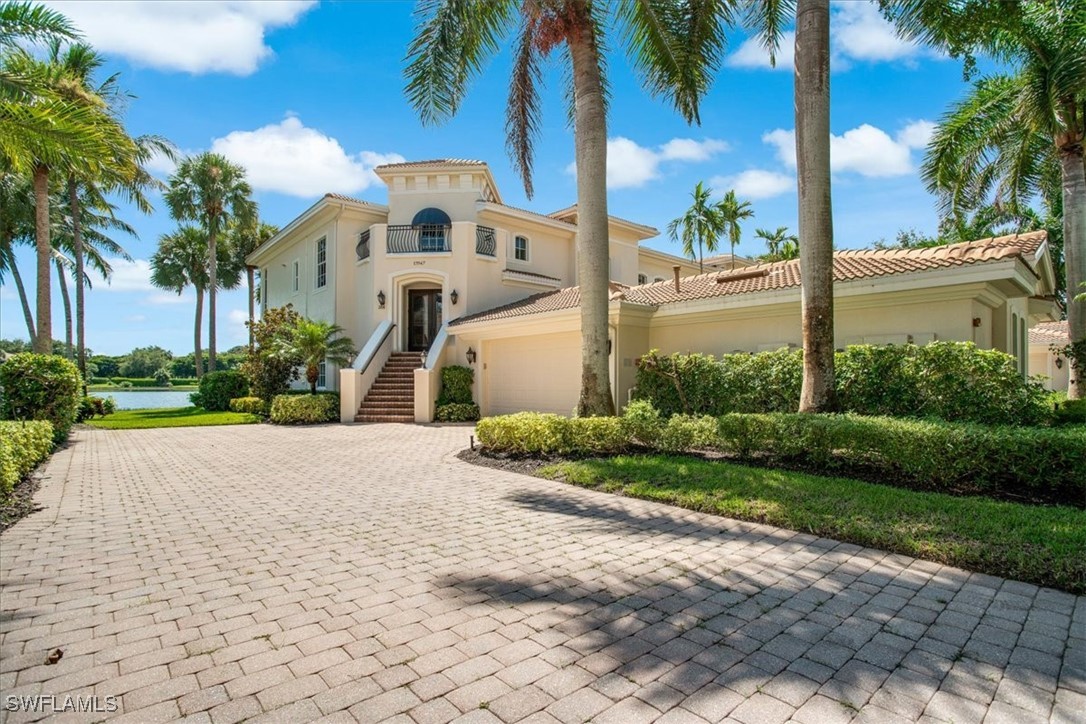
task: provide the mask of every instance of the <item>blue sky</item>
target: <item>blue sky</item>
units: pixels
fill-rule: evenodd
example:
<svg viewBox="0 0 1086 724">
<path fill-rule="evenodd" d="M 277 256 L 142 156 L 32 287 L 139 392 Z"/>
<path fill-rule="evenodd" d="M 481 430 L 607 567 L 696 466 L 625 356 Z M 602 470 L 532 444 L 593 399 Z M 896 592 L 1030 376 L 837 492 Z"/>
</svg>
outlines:
<svg viewBox="0 0 1086 724">
<path fill-rule="evenodd" d="M 283 226 L 327 190 L 383 202 L 387 196 L 371 167 L 390 160 L 448 157 L 477 158 L 490 163 L 505 202 L 547 213 L 575 202 L 572 132 L 567 126 L 558 60 L 548 72 L 543 129 L 536 156 L 536 197 L 529 201 L 505 154 L 503 130 L 509 54 L 498 55 L 471 88 L 458 116 L 442 127 L 423 127 L 403 97 L 403 58 L 415 24 L 411 2 L 300 2 L 48 3 L 67 13 L 109 60 L 106 73 L 120 72 L 121 85 L 135 95 L 125 117 L 131 132 L 161 134 L 189 153 L 213 148 L 247 167 L 263 220 Z M 704 103 L 701 127 L 689 127 L 669 105 L 645 95 L 621 52 L 610 57 L 609 204 L 611 213 L 662 229 L 686 207 L 693 184 L 704 179 L 720 194 L 730 187 L 752 202 L 756 217 L 745 225 L 739 254 L 763 253 L 754 229 L 796 225 L 791 56 L 788 43 L 774 70 L 757 44 L 736 32 L 726 65 Z M 934 122 L 966 89 L 960 63 L 898 40 L 867 1 L 834 4 L 832 102 L 835 237 L 838 248 L 861 247 L 908 227 L 932 233 L 937 222 L 933 200 L 923 188 L 916 169 Z M 150 288 L 146 263 L 160 235 L 176 227 L 159 200 L 151 217 L 126 208 L 124 215 L 140 236 L 122 240 L 136 262 L 117 261 L 113 283 L 98 282 L 87 295 L 88 344 L 95 352 L 116 354 L 154 343 L 182 354 L 192 350 L 192 299 Z M 222 349 L 244 341 L 245 293 L 240 290 L 219 295 L 219 344 Z M 13 287 L 0 287 L 0 337 L 27 337 Z M 33 255 L 26 249 L 18 257 L 25 280 L 33 280 Z M 63 337 L 61 302 L 54 292 L 54 336 Z M 662 235 L 646 244 L 676 254 L 679 248 Z M 165 178 L 170 166 L 160 160 L 154 167 Z"/>
</svg>

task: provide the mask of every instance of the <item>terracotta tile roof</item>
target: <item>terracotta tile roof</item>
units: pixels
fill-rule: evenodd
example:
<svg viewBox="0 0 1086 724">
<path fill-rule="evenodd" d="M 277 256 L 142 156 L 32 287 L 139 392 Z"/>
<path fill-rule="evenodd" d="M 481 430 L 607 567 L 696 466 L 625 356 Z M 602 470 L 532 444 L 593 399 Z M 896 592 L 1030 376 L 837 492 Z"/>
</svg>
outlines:
<svg viewBox="0 0 1086 724">
<path fill-rule="evenodd" d="M 538 273 L 532 272 L 509 268 L 505 268 L 502 273 L 509 273 L 547 280 L 547 281 L 558 282 L 561 280 L 555 277 Z"/>
<path fill-rule="evenodd" d="M 550 217 L 559 220 L 563 220 L 569 216 L 578 217 L 578 204 L 576 203 L 569 206 L 546 215 Z M 607 218 L 635 226 L 650 229 L 658 235 L 659 231 L 653 227 L 621 217 L 615 215 L 609 214 Z"/>
<path fill-rule="evenodd" d="M 443 159 L 435 159 L 415 161 L 410 161 L 380 165 L 375 168 L 403 168 L 433 166 L 442 165 L 465 166 L 485 166 L 486 162 L 470 159 L 445 158 Z"/>
<path fill-rule="evenodd" d="M 1070 341 L 1068 321 L 1064 321 L 1048 322 L 1040 323 L 1029 329 L 1029 344 L 1035 344 L 1052 345 L 1050 344 L 1065 345 Z"/>
<path fill-rule="evenodd" d="M 1046 232 L 1039 231 L 922 249 L 900 250 L 847 250 L 834 253 L 834 280 L 838 282 L 957 267 L 1002 260 L 1027 255 L 1032 256 L 1046 239 Z M 680 292 L 676 292 L 673 279 L 630 287 L 612 282 L 610 298 L 651 306 L 677 302 L 799 287 L 801 280 L 798 260 L 753 265 L 727 272 L 714 271 L 680 279 Z M 486 321 L 524 316 L 576 307 L 579 303 L 579 288 L 571 287 L 528 297 L 515 302 L 454 320 L 450 326 L 473 321 Z"/>
<path fill-rule="evenodd" d="M 546 221 L 553 224 L 562 224 L 568 226 L 572 230 L 576 230 L 576 225 L 572 223 L 553 217 L 553 216 L 495 201 L 486 201 L 485 203 L 494 206 L 529 215 Z"/>
</svg>

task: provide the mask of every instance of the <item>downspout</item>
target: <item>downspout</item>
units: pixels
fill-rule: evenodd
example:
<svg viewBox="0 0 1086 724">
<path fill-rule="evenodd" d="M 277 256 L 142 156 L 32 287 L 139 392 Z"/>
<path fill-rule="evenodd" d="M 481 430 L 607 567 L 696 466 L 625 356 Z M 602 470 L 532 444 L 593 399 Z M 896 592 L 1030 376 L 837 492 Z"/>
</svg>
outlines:
<svg viewBox="0 0 1086 724">
<path fill-rule="evenodd" d="M 618 390 L 619 378 L 619 328 L 617 324 L 608 324 L 611 353 L 611 375 L 612 379 L 611 390 L 614 406 L 616 414 L 621 414 L 620 411 Z"/>
</svg>

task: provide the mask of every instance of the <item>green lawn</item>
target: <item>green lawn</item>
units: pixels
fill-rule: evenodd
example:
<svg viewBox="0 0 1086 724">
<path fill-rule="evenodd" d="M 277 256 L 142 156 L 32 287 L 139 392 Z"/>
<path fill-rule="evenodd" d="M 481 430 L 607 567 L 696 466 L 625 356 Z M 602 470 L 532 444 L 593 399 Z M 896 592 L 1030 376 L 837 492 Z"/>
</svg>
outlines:
<svg viewBox="0 0 1086 724">
<path fill-rule="evenodd" d="M 976 497 L 957 497 L 849 480 L 682 457 L 650 456 L 621 456 L 616 458 L 557 463 L 541 468 L 540 475 L 565 482 L 743 520 L 759 522 L 907 555 L 971 570 L 1059 588 L 1078 594 L 1086 593 L 1086 510 L 1069 507 L 1031 506 Z"/>
<path fill-rule="evenodd" d="M 247 424 L 260 422 L 261 418 L 255 415 L 227 411 L 223 412 L 210 412 L 198 407 L 144 409 L 119 411 L 111 415 L 87 421 L 90 426 L 105 429 L 132 429 Z"/>
</svg>

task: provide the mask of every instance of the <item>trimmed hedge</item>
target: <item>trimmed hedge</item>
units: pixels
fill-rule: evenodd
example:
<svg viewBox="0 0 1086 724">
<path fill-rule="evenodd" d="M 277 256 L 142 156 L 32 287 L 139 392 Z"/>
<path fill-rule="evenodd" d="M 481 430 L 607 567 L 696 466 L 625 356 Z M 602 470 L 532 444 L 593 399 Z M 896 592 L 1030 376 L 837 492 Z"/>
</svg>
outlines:
<svg viewBox="0 0 1086 724">
<path fill-rule="evenodd" d="M 863 477 L 930 490 L 1069 504 L 1082 508 L 1086 499 L 1086 427 L 1046 428 L 1001 427 L 853 415 L 819 415 L 792 413 L 751 414 L 733 413 L 717 418 L 711 416 L 675 415 L 667 420 L 644 401 L 629 405 L 625 417 L 569 419 L 556 415 L 526 413 L 483 419 L 477 426 L 478 439 L 488 451 L 518 455 L 573 456 L 613 454 L 636 444 L 669 453 L 711 449 L 772 464 L 803 467 L 821 473 L 845 474 L 863 472 Z"/>
<path fill-rule="evenodd" d="M 9 495 L 16 484 L 25 477 L 41 462 L 49 455 L 53 448 L 53 439 L 54 433 L 52 424 L 44 420 L 36 421 L 0 421 L 0 499 Z"/>
<path fill-rule="evenodd" d="M 462 422 L 475 421 L 479 419 L 480 413 L 478 405 L 471 403 L 447 403 L 442 405 L 437 406 L 435 410 L 435 420 L 439 422 Z"/>
<path fill-rule="evenodd" d="M 82 399 L 82 378 L 75 364 L 61 356 L 20 353 L 8 357 L 0 366 L 0 387 L 4 388 L 0 402 L 0 418 L 16 420 L 48 420 L 52 425 L 53 442 L 59 444 L 66 440 L 72 426 L 77 419 Z"/>
<path fill-rule="evenodd" d="M 236 398 L 230 400 L 229 407 L 232 412 L 252 414 L 263 417 L 267 417 L 269 413 L 269 404 L 261 398 L 257 397 L 248 396 Z"/>
<path fill-rule="evenodd" d="M 1086 425 L 1086 399 L 1076 399 L 1063 401 L 1056 404 L 1054 414 L 1055 417 L 1054 422 L 1058 425 Z"/>
<path fill-rule="evenodd" d="M 837 354 L 835 362 L 839 403 L 842 411 L 866 415 L 919 418 L 1001 425 L 1034 425 L 1050 420 L 1053 415 L 1046 404 L 1046 393 L 1038 382 L 1022 379 L 1013 358 L 999 351 L 978 349 L 973 343 L 937 342 L 926 345 L 854 345 Z M 699 354 L 662 356 L 652 352 L 640 360 L 633 397 L 650 401 L 666 418 L 676 414 L 709 414 L 794 412 L 798 407 L 802 377 L 802 350 L 783 349 L 751 355 L 739 353 L 715 357 Z"/>
<path fill-rule="evenodd" d="M 270 410 L 270 422 L 277 424 L 317 424 L 339 421 L 339 407 L 340 403 L 338 393 L 325 393 L 298 395 L 278 395 L 273 398 Z"/>
<path fill-rule="evenodd" d="M 201 377 L 199 385 L 199 391 L 191 394 L 190 399 L 195 405 L 209 411 L 226 411 L 230 409 L 230 400 L 247 396 L 249 392 L 249 384 L 246 378 L 241 372 L 233 370 L 225 370 L 208 373 Z"/>
<path fill-rule="evenodd" d="M 475 372 L 469 367 L 452 365 L 444 367 L 441 371 L 442 389 L 436 402 L 435 415 L 435 421 L 442 422 L 459 422 L 474 421 L 479 419 L 479 408 L 474 402 L 472 396 L 472 386 Z"/>
</svg>

